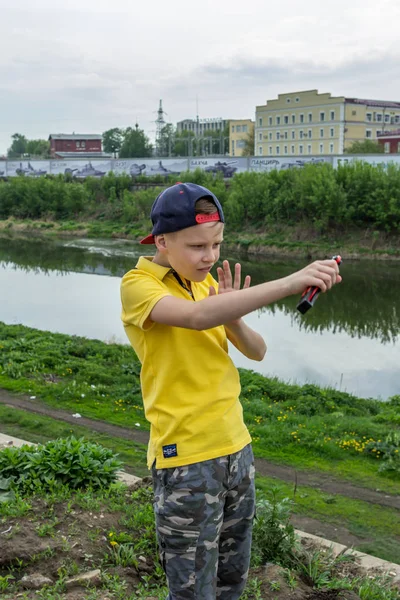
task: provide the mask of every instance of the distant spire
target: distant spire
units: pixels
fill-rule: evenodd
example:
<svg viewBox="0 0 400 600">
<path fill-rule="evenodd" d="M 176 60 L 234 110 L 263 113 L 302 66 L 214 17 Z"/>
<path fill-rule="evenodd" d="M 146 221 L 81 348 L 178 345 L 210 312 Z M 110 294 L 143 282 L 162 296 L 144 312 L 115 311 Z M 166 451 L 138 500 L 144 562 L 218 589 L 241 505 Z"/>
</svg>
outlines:
<svg viewBox="0 0 400 600">
<path fill-rule="evenodd" d="M 162 99 L 160 99 L 159 104 L 159 108 L 157 112 L 157 120 L 155 121 L 156 125 L 156 148 L 157 154 L 159 154 L 161 143 L 161 134 L 162 130 L 166 124 L 164 117 L 167 113 L 163 110 L 162 101 Z"/>
</svg>

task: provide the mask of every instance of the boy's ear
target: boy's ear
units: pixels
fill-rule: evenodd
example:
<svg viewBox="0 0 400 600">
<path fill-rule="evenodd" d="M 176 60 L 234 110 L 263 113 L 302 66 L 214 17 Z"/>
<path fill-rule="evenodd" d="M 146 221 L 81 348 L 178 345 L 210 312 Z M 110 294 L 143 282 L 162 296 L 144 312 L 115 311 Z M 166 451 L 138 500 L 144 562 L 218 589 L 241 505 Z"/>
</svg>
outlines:
<svg viewBox="0 0 400 600">
<path fill-rule="evenodd" d="M 167 248 L 166 239 L 164 235 L 162 234 L 155 237 L 155 243 L 157 250 L 161 252 L 165 252 Z"/>
</svg>

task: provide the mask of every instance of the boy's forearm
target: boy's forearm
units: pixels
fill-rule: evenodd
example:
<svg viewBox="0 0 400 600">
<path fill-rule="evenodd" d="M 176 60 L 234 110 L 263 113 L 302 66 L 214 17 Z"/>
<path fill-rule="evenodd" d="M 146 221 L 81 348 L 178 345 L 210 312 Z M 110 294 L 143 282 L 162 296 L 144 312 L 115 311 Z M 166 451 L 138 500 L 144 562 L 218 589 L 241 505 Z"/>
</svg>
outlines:
<svg viewBox="0 0 400 600">
<path fill-rule="evenodd" d="M 228 338 L 237 349 L 243 354 L 250 359 L 260 361 L 264 358 L 267 348 L 264 340 L 261 335 L 256 332 L 251 328 L 240 318 L 237 322 L 226 324 L 225 328 Z"/>
<path fill-rule="evenodd" d="M 193 312 L 193 328 L 200 330 L 209 329 L 227 323 L 234 321 L 264 306 L 281 299 L 292 293 L 287 282 L 287 278 L 277 280 L 257 285 L 253 287 L 237 291 L 234 293 L 211 296 L 193 304 L 192 308 Z"/>
</svg>

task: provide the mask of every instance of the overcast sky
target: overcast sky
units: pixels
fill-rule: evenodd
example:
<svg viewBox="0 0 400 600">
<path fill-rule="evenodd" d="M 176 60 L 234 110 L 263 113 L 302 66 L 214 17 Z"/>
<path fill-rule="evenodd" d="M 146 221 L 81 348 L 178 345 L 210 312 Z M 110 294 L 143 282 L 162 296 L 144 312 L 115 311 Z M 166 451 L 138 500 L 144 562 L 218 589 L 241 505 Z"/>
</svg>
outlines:
<svg viewBox="0 0 400 600">
<path fill-rule="evenodd" d="M 200 117 L 254 118 L 255 107 L 280 93 L 309 89 L 340 95 L 400 101 L 400 51 L 399 38 L 400 0 L 195 0 L 68 0 L 62 3 L 51 0 L 0 0 L 0 155 L 6 151 L 12 134 L 18 131 L 30 138 L 47 138 L 50 133 L 101 133 L 108 128 L 132 126 L 136 120 L 153 139 L 158 102 L 162 98 L 167 121 L 174 122 L 195 116 L 197 96 Z"/>
</svg>

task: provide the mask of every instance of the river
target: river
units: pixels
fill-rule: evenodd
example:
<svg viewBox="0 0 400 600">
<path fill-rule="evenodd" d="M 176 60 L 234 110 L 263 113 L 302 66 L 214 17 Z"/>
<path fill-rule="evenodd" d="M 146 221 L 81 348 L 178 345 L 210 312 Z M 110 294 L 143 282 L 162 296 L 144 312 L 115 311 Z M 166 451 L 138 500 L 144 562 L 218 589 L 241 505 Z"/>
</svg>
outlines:
<svg viewBox="0 0 400 600">
<path fill-rule="evenodd" d="M 292 383 L 314 383 L 350 392 L 361 397 L 376 397 L 383 400 L 400 393 L 400 347 L 399 330 L 400 265 L 394 261 L 349 261 L 345 256 L 341 270 L 344 282 L 319 298 L 313 309 L 303 316 L 296 309 L 297 298 L 289 298 L 246 316 L 246 322 L 264 336 L 268 346 L 267 355 L 261 363 L 248 360 L 232 347 L 230 351 L 235 364 Z M 128 343 L 120 320 L 119 284 L 121 276 L 134 266 L 143 248 L 137 244 L 121 240 L 55 239 L 26 239 L 5 236 L 0 238 L 0 320 L 8 324 L 20 323 L 35 328 L 122 343 Z M 252 275 L 252 285 L 283 276 L 305 265 L 305 260 L 235 257 L 222 249 L 222 257 L 241 262 L 243 273 Z"/>
</svg>

